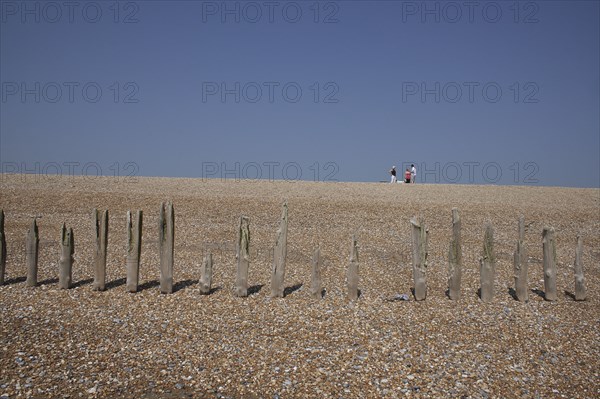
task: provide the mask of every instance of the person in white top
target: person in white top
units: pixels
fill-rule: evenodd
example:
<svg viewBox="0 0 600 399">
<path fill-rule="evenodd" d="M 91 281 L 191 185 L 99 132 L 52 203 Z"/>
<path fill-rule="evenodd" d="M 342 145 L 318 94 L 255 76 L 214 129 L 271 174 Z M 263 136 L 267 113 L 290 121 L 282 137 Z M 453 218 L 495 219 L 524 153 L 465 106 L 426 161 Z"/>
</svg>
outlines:
<svg viewBox="0 0 600 399">
<path fill-rule="evenodd" d="M 411 183 L 415 183 L 416 181 L 416 175 L 417 173 L 416 168 L 414 164 L 411 164 Z"/>
<path fill-rule="evenodd" d="M 393 166 L 391 170 L 390 169 L 391 179 L 390 183 L 395 183 L 397 182 L 396 171 L 396 166 Z"/>
</svg>

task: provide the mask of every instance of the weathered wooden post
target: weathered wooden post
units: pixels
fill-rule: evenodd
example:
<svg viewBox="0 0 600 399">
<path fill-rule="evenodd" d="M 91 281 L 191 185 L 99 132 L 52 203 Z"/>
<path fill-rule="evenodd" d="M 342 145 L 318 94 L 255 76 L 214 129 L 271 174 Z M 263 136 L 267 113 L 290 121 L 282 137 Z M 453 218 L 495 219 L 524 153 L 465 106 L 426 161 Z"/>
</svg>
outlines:
<svg viewBox="0 0 600 399">
<path fill-rule="evenodd" d="M 160 291 L 164 294 L 169 294 L 173 292 L 173 275 L 174 253 L 174 210 L 171 202 L 161 204 L 159 223 L 159 242 L 160 264 Z"/>
<path fill-rule="evenodd" d="M 108 210 L 101 211 L 94 209 L 92 214 L 94 225 L 96 246 L 94 263 L 95 265 L 95 270 L 93 286 L 93 290 L 100 291 L 105 291 L 106 275 L 107 247 L 108 241 Z"/>
<path fill-rule="evenodd" d="M 414 291 L 415 299 L 419 301 L 426 299 L 427 291 L 426 273 L 428 265 L 427 263 L 428 251 L 428 231 L 422 218 L 413 217 L 410 222 L 412 226 L 413 258 L 413 271 Z"/>
<path fill-rule="evenodd" d="M 352 241 L 351 252 L 350 259 L 347 272 L 347 278 L 348 298 L 351 300 L 357 300 L 359 295 L 358 285 L 359 279 L 358 269 L 359 269 L 358 247 L 356 238 L 353 234 Z"/>
<path fill-rule="evenodd" d="M 282 213 L 279 227 L 276 234 L 276 242 L 273 257 L 272 280 L 271 282 L 272 286 L 271 297 L 284 297 L 284 283 L 287 249 L 287 237 L 288 215 L 288 208 L 287 201 L 282 204 Z"/>
<path fill-rule="evenodd" d="M 322 284 L 320 272 L 321 261 L 320 258 L 320 248 L 318 247 L 314 252 L 312 260 L 311 288 L 310 292 L 311 296 L 317 299 L 322 299 Z"/>
<path fill-rule="evenodd" d="M 544 286 L 545 284 L 544 293 L 544 298 L 548 301 L 553 301 L 557 300 L 556 276 L 557 272 L 556 267 L 556 250 L 554 238 L 554 234 L 555 232 L 553 227 L 544 227 L 542 234 L 543 250 Z"/>
<path fill-rule="evenodd" d="M 59 262 L 59 289 L 70 289 L 72 282 L 72 269 L 74 249 L 74 237 L 72 228 L 67 229 L 65 224 L 63 223 L 61 234 L 61 254 Z"/>
<path fill-rule="evenodd" d="M 212 272 L 213 264 L 212 253 L 208 253 L 208 254 L 204 256 L 203 263 L 201 268 L 200 287 L 200 294 L 205 295 L 210 294 L 212 282 Z"/>
<path fill-rule="evenodd" d="M 27 272 L 26 287 L 35 287 L 37 284 L 38 264 L 39 248 L 39 233 L 36 218 L 34 217 L 30 228 L 27 233 L 26 240 L 26 254 Z"/>
<path fill-rule="evenodd" d="M 249 242 L 250 244 L 249 218 L 245 216 L 241 216 L 239 221 L 238 234 L 236 248 L 237 270 L 236 283 L 234 292 L 237 297 L 246 297 L 248 294 L 248 282 L 249 260 Z"/>
<path fill-rule="evenodd" d="M 583 269 L 583 262 L 582 258 L 583 254 L 583 240 L 580 232 L 577 235 L 577 242 L 575 262 L 574 266 L 575 272 L 575 301 L 581 301 L 585 300 L 587 295 L 586 292 L 585 281 Z"/>
<path fill-rule="evenodd" d="M 4 211 L 0 209 L 0 285 L 4 284 L 7 253 L 6 240 L 4 230 Z"/>
<path fill-rule="evenodd" d="M 132 293 L 137 292 L 139 280 L 139 272 L 141 252 L 143 213 L 140 209 L 134 213 L 131 211 L 127 211 L 127 246 L 126 269 L 126 291 Z"/>
<path fill-rule="evenodd" d="M 448 290 L 449 299 L 456 300 L 460 299 L 461 293 L 462 258 L 461 235 L 461 221 L 458 209 L 453 207 L 452 212 L 452 227 L 453 235 L 450 243 L 449 252 Z"/>
<path fill-rule="evenodd" d="M 522 302 L 528 301 L 528 265 L 527 252 L 524 243 L 524 235 L 525 231 L 524 222 L 524 217 L 520 215 L 518 223 L 518 238 L 515 252 L 514 253 L 514 268 L 515 290 L 516 298 Z"/>
<path fill-rule="evenodd" d="M 480 297 L 483 302 L 489 302 L 493 300 L 494 294 L 495 266 L 496 261 L 495 257 L 493 241 L 493 228 L 491 224 L 487 222 L 484 237 L 483 252 L 483 256 L 480 260 Z"/>
</svg>

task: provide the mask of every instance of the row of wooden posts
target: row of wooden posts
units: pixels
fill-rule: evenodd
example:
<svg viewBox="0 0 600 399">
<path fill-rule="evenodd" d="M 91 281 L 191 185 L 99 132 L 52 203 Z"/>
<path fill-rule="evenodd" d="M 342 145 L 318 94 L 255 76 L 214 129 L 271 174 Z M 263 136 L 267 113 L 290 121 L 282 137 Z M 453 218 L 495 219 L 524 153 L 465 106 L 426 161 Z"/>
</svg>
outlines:
<svg viewBox="0 0 600 399">
<path fill-rule="evenodd" d="M 159 221 L 160 290 L 164 294 L 173 293 L 174 238 L 175 222 L 173 204 L 161 203 Z M 428 241 L 428 231 L 421 217 L 411 219 L 412 232 L 414 297 L 417 301 L 425 300 L 427 295 Z M 133 292 L 138 291 L 142 233 L 143 212 L 139 210 L 135 212 L 127 211 L 126 291 Z M 461 221 L 458 209 L 454 208 L 452 212 L 452 235 L 448 256 L 448 297 L 454 301 L 461 297 L 462 254 L 461 241 Z M 95 228 L 95 249 L 93 290 L 103 291 L 106 287 L 106 270 L 108 235 L 108 211 L 94 210 L 92 215 Z M 279 226 L 277 230 L 273 259 L 271 289 L 271 297 L 283 297 L 287 247 L 288 205 L 284 202 Z M 250 259 L 250 219 L 242 215 L 239 220 L 236 247 L 237 273 L 234 292 L 235 296 L 244 297 L 248 296 L 248 279 Z M 485 302 L 493 301 L 496 263 L 492 225 L 488 223 L 485 229 L 482 256 L 480 260 L 480 299 Z M 557 300 L 556 277 L 557 273 L 554 228 L 544 228 L 542 234 L 545 299 L 551 301 Z M 526 249 L 524 245 L 524 219 L 521 215 L 518 222 L 518 238 L 514 255 L 515 296 L 518 301 L 528 301 L 528 265 Z M 61 232 L 59 271 L 59 287 L 66 290 L 72 286 L 72 269 L 74 250 L 74 238 L 72 229 L 63 224 Z M 27 271 L 26 286 L 33 287 L 37 285 L 39 234 L 35 217 L 26 237 L 26 255 Z M 350 300 L 358 299 L 359 268 L 357 239 L 353 236 L 347 274 L 347 292 Z M 582 261 L 583 241 L 578 234 L 575 261 L 575 300 L 585 300 L 586 292 Z M 311 297 L 322 298 L 320 249 L 316 248 L 312 260 Z M 202 295 L 211 293 L 213 260 L 209 252 L 203 259 L 199 284 Z M 0 209 L 0 284 L 4 283 L 7 250 L 4 229 L 4 212 Z"/>
</svg>

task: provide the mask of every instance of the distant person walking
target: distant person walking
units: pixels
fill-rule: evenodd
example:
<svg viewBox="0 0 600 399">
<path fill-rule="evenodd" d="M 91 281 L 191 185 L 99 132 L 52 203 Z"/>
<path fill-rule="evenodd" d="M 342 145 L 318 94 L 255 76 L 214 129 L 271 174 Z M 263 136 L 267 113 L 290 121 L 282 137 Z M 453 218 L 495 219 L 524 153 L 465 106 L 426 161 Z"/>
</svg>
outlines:
<svg viewBox="0 0 600 399">
<path fill-rule="evenodd" d="M 411 164 L 411 171 L 410 169 L 411 179 L 412 183 L 416 183 L 416 175 L 417 173 L 416 168 L 414 164 Z"/>
<path fill-rule="evenodd" d="M 391 179 L 390 183 L 395 183 L 397 182 L 396 171 L 396 166 L 393 166 L 391 170 L 390 169 Z"/>
<path fill-rule="evenodd" d="M 409 169 L 407 168 L 404 175 L 405 175 L 405 183 L 410 183 L 411 181 L 411 173 Z"/>
</svg>

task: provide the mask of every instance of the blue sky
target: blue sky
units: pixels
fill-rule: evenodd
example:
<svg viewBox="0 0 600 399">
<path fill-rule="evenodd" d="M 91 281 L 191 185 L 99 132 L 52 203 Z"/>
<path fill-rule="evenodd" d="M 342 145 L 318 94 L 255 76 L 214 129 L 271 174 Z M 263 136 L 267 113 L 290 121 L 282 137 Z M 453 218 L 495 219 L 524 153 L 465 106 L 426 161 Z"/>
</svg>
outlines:
<svg viewBox="0 0 600 399">
<path fill-rule="evenodd" d="M 0 34 L 0 161 L 3 172 L 201 177 L 363 181 L 387 181 L 389 167 L 416 163 L 421 182 L 438 183 L 515 184 L 600 187 L 600 9 L 598 1 L 480 1 L 476 2 L 410 1 L 215 1 L 103 1 L 47 2 L 2 0 Z"/>
</svg>

